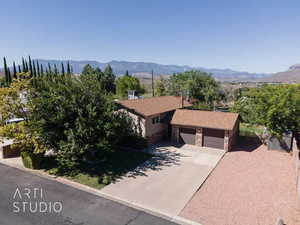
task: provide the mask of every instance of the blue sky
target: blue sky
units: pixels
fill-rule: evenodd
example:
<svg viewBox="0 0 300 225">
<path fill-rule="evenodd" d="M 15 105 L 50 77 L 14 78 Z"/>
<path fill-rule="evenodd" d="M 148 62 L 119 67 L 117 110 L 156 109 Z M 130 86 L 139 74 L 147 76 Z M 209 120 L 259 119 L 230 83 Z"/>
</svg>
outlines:
<svg viewBox="0 0 300 225">
<path fill-rule="evenodd" d="M 1 2 L 0 23 L 0 57 L 6 56 L 9 62 L 30 54 L 33 58 L 87 60 L 97 60 L 103 62 L 114 60 L 143 61 L 171 64 L 198 66 L 213 68 L 229 68 L 242 71 L 257 72 L 276 72 L 286 70 L 291 64 L 300 63 L 300 0 L 290 0 L 179 0 L 109 0 L 105 1 L 97 0 L 53 0 L 49 1 L 35 0 L 10 0 Z"/>
</svg>

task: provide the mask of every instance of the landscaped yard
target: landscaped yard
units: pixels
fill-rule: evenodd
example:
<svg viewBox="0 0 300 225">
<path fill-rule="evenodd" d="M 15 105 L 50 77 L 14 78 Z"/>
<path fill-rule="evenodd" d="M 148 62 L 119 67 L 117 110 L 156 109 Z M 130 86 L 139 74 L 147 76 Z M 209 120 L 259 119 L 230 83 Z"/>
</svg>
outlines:
<svg viewBox="0 0 300 225">
<path fill-rule="evenodd" d="M 111 153 L 106 154 L 102 161 L 97 163 L 92 166 L 91 165 L 87 166 L 83 166 L 76 174 L 72 175 L 64 176 L 67 178 L 76 182 L 95 188 L 100 189 L 112 182 L 116 181 L 118 179 L 128 172 L 133 170 L 139 165 L 151 158 L 151 155 L 141 152 L 126 151 L 118 150 L 117 152 Z M 56 171 L 55 163 L 52 162 L 51 165 L 47 165 L 46 171 L 52 173 Z M 63 176 L 65 175 L 59 174 Z"/>
</svg>

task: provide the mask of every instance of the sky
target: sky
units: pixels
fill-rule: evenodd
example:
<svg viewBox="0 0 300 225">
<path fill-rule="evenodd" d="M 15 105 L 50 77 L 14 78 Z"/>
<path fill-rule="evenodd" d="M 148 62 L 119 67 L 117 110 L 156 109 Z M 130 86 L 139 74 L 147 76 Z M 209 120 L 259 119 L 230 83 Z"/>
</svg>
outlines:
<svg viewBox="0 0 300 225">
<path fill-rule="evenodd" d="M 0 0 L 1 9 L 0 14 L 0 57 L 5 56 L 10 64 L 14 59 L 18 63 L 21 58 L 29 55 L 33 58 L 55 59 L 90 60 L 105 62 L 113 60 L 140 61 L 166 64 L 187 65 L 223 69 L 228 68 L 240 71 L 272 73 L 287 70 L 289 66 L 300 63 L 300 0 L 118 0 L 53 0 L 49 1 L 35 0 Z"/>
</svg>

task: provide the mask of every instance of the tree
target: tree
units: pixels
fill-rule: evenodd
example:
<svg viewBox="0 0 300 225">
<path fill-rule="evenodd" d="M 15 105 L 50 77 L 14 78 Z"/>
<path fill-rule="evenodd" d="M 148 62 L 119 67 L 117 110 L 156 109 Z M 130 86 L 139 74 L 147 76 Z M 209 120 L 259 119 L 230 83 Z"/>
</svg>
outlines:
<svg viewBox="0 0 300 225">
<path fill-rule="evenodd" d="M 81 75 L 78 79 L 74 79 L 70 76 L 56 76 L 52 78 L 44 77 L 36 89 L 29 95 L 29 99 L 31 107 L 29 109 L 32 132 L 37 134 L 48 149 L 52 149 L 56 152 L 60 170 L 67 172 L 71 172 L 80 167 L 86 166 L 96 162 L 103 163 L 105 152 L 110 152 L 116 149 L 118 144 L 128 136 L 135 135 L 131 121 L 124 113 L 120 112 L 116 113 L 115 105 L 111 97 L 103 92 L 101 83 L 96 76 Z"/>
<path fill-rule="evenodd" d="M 58 70 L 56 64 L 54 64 L 54 74 L 57 75 L 58 75 Z"/>
<path fill-rule="evenodd" d="M 272 135 L 280 136 L 286 132 L 291 131 L 295 134 L 300 131 L 300 84 L 296 85 L 268 85 L 258 88 L 253 88 L 246 92 L 244 94 L 235 104 L 233 110 L 239 113 L 244 121 L 251 123 L 259 124 L 265 126 L 269 130 Z"/>
<path fill-rule="evenodd" d="M 167 94 L 166 81 L 166 80 L 161 77 L 160 79 L 156 80 L 155 85 L 155 90 L 156 96 L 165 96 Z"/>
<path fill-rule="evenodd" d="M 48 63 L 48 68 L 47 75 L 51 74 L 52 74 L 52 69 L 50 63 Z M 50 74 L 48 74 L 48 73 L 49 73 Z"/>
<path fill-rule="evenodd" d="M 220 88 L 217 82 L 212 78 L 210 74 L 204 72 L 198 71 L 188 71 L 172 75 L 170 79 L 170 84 L 169 91 L 171 95 L 178 95 L 176 96 L 185 95 L 197 99 L 202 102 L 209 105 L 213 105 L 214 102 L 219 100 L 219 90 Z"/>
<path fill-rule="evenodd" d="M 128 91 L 130 90 L 134 90 L 139 94 L 143 94 L 145 91 L 143 87 L 142 87 L 138 78 L 126 74 L 123 76 L 118 78 L 116 82 L 116 90 L 117 94 L 120 98 L 124 98 L 128 96 Z"/>
<path fill-rule="evenodd" d="M 104 89 L 109 93 L 115 93 L 116 88 L 115 85 L 115 76 L 112 69 L 110 65 L 108 64 L 105 69 L 104 72 L 104 77 L 103 81 L 104 83 Z"/>
<path fill-rule="evenodd" d="M 21 67 L 22 66 L 18 65 L 18 72 L 21 73 L 22 72 Z"/>
<path fill-rule="evenodd" d="M 33 71 L 33 67 L 31 58 L 29 55 L 28 59 L 29 65 L 29 71 L 32 77 L 33 75 L 34 77 Z"/>
<path fill-rule="evenodd" d="M 85 65 L 81 74 L 84 75 L 90 75 L 94 73 L 95 71 L 94 70 L 90 64 L 86 64 L 88 65 Z"/>
<path fill-rule="evenodd" d="M 36 64 L 37 70 L 37 76 L 41 77 L 39 76 L 41 76 L 40 67 L 38 60 L 37 60 Z"/>
<path fill-rule="evenodd" d="M 24 58 L 22 56 L 22 72 L 26 72 L 26 67 Z"/>
<path fill-rule="evenodd" d="M 9 77 L 7 64 L 5 56 L 3 59 L 4 67 L 5 81 L 6 85 L 9 85 L 9 79 L 10 81 Z"/>
<path fill-rule="evenodd" d="M 13 64 L 13 78 L 16 79 L 17 77 L 17 71 L 16 66 L 14 61 Z"/>
<path fill-rule="evenodd" d="M 61 64 L 61 73 L 64 77 L 65 73 L 64 64 L 62 62 Z"/>
<path fill-rule="evenodd" d="M 41 63 L 40 67 L 41 65 L 40 71 L 42 77 L 44 74 L 43 65 Z"/>
<path fill-rule="evenodd" d="M 67 74 L 70 75 L 71 73 L 71 69 L 69 61 L 68 60 L 67 67 Z"/>
</svg>

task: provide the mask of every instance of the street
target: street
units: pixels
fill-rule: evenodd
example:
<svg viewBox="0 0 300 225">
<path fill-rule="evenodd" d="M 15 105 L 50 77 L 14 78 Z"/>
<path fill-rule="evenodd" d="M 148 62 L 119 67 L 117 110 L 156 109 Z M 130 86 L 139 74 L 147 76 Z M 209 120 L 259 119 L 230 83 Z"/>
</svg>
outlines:
<svg viewBox="0 0 300 225">
<path fill-rule="evenodd" d="M 52 180 L 47 179 L 0 164 L 0 225 L 15 225 L 19 224 L 26 225 L 175 225 L 175 223 L 169 221 L 146 213 L 107 199 L 100 197 L 91 194 L 71 187 Z"/>
</svg>

